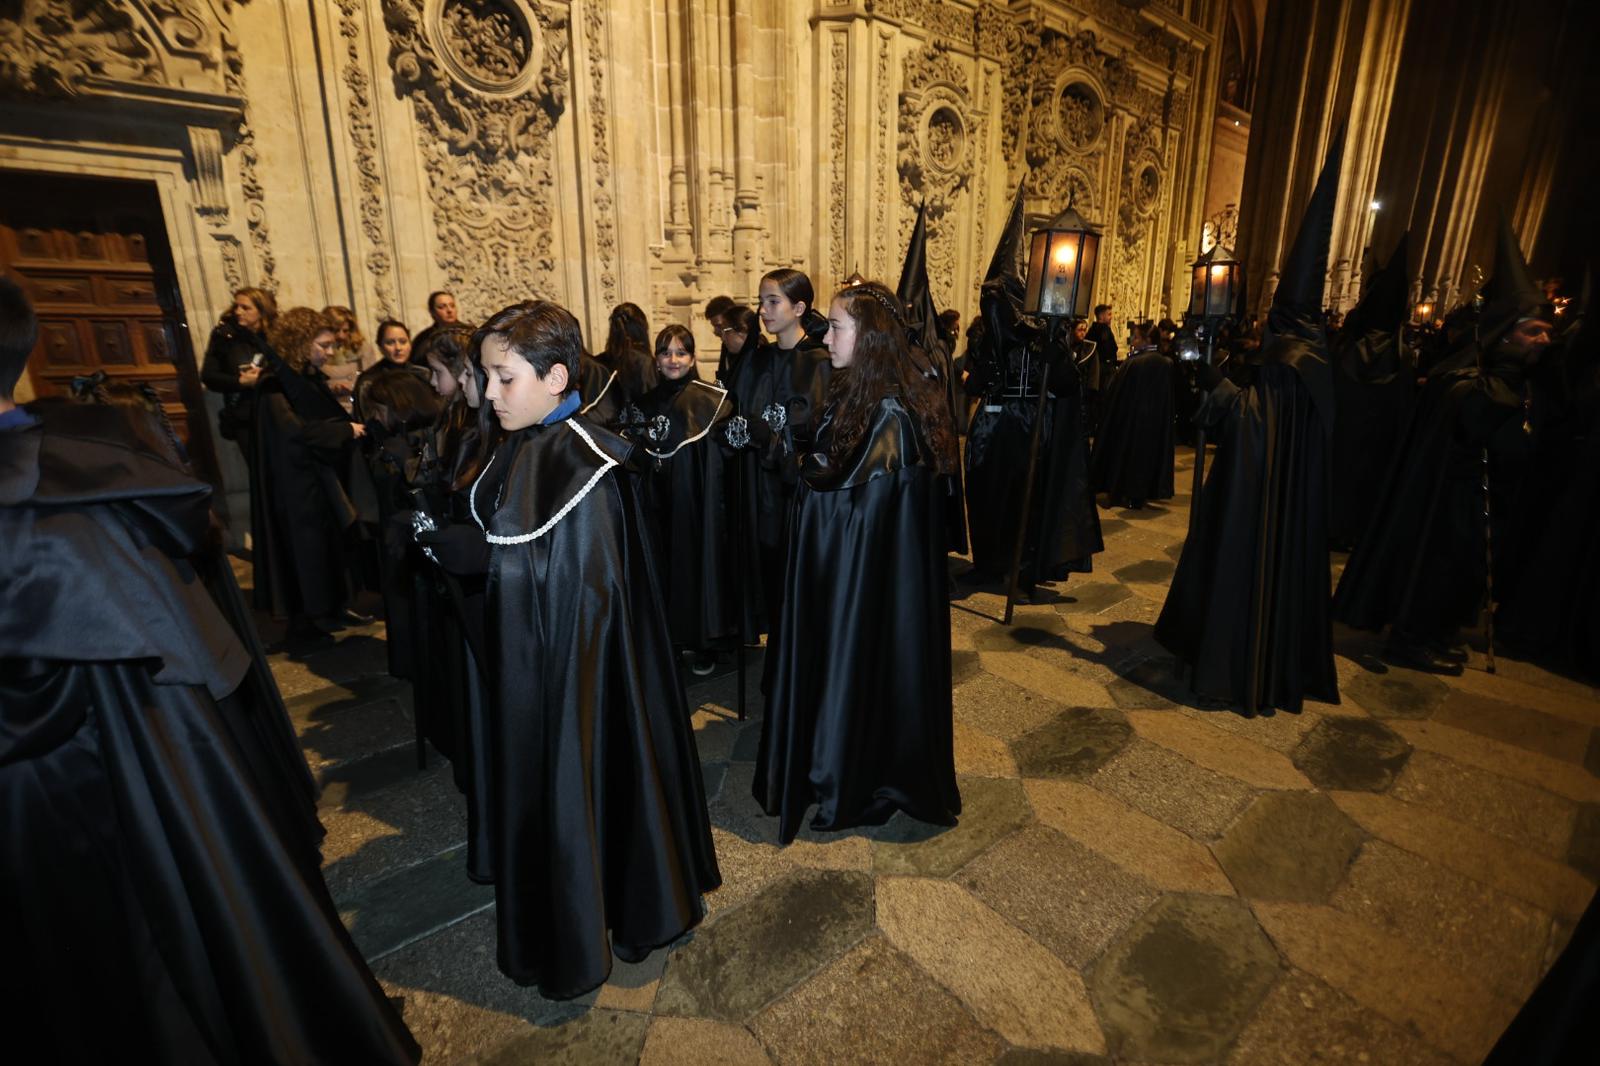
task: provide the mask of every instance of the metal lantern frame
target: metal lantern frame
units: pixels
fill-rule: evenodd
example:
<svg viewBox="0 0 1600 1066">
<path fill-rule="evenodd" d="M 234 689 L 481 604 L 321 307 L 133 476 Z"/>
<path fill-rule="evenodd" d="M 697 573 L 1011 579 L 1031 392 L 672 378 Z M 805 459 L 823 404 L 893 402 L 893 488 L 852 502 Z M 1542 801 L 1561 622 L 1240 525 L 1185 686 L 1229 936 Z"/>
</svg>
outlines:
<svg viewBox="0 0 1600 1066">
<path fill-rule="evenodd" d="M 1070 206 L 1031 236 L 1028 271 L 1022 310 L 1024 314 L 1060 319 L 1088 318 L 1092 306 L 1094 282 L 1099 263 L 1102 233 Z"/>
<path fill-rule="evenodd" d="M 1188 316 L 1197 319 L 1220 319 L 1234 315 L 1244 288 L 1244 272 L 1242 263 L 1236 258 L 1231 250 L 1217 244 L 1201 255 L 1191 266 L 1191 288 Z"/>
</svg>

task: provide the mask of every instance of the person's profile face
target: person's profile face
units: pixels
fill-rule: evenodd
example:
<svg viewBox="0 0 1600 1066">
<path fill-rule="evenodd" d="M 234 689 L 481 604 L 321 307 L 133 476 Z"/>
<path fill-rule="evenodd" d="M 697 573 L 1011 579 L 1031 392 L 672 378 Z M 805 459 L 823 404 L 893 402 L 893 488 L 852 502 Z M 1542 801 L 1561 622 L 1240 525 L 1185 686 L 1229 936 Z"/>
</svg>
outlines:
<svg viewBox="0 0 1600 1066">
<path fill-rule="evenodd" d="M 458 320 L 458 309 L 453 295 L 446 293 L 436 297 L 433 305 L 430 309 L 435 322 L 442 325 L 455 324 Z"/>
<path fill-rule="evenodd" d="M 1085 340 L 1088 329 L 1088 321 L 1080 320 L 1074 324 L 1073 331 L 1074 340 Z"/>
<path fill-rule="evenodd" d="M 234 318 L 241 327 L 257 331 L 261 329 L 263 317 L 259 309 L 249 297 L 244 295 L 239 295 L 234 298 L 233 309 Z"/>
<path fill-rule="evenodd" d="M 1095 316 L 1098 323 L 1107 324 L 1111 321 L 1112 311 L 1108 308 Z"/>
<path fill-rule="evenodd" d="M 312 367 L 321 368 L 328 362 L 333 353 L 336 342 L 336 332 L 329 330 L 325 330 L 318 333 L 310 343 L 307 355 L 307 360 Z"/>
<path fill-rule="evenodd" d="M 456 377 L 450 373 L 450 369 L 431 355 L 426 360 L 431 373 L 430 380 L 436 392 L 444 399 L 449 399 L 457 393 L 459 385 Z"/>
<path fill-rule="evenodd" d="M 693 368 L 694 356 L 688 351 L 680 337 L 673 336 L 665 349 L 657 354 L 657 365 L 660 375 L 668 380 L 677 381 L 687 376 Z"/>
<path fill-rule="evenodd" d="M 546 376 L 541 378 L 530 362 L 510 348 L 503 334 L 491 334 L 483 340 L 481 348 L 482 364 L 487 375 L 486 399 L 492 406 L 503 428 L 509 432 L 540 424 L 559 404 L 568 380 L 567 368 L 561 364 L 554 365 Z"/>
<path fill-rule="evenodd" d="M 797 325 L 805 310 L 804 302 L 791 301 L 781 290 L 776 282 L 769 279 L 761 281 L 759 289 L 759 311 L 763 326 L 770 334 L 777 336 Z"/>
<path fill-rule="evenodd" d="M 473 365 L 469 362 L 463 369 L 456 382 L 459 386 L 469 407 L 475 410 L 480 408 L 482 404 L 482 397 L 479 390 L 478 381 Z"/>
<path fill-rule="evenodd" d="M 386 329 L 380 343 L 385 358 L 391 362 L 401 364 L 408 362 L 411 350 L 411 340 L 409 335 L 405 330 L 396 328 L 391 326 Z"/>
<path fill-rule="evenodd" d="M 835 369 L 844 369 L 853 363 L 857 332 L 857 322 L 849 314 L 842 299 L 835 298 L 830 305 L 828 320 L 829 327 L 824 339 L 829 353 L 830 364 Z"/>
<path fill-rule="evenodd" d="M 1535 360 L 1551 342 L 1552 324 L 1542 319 L 1531 319 L 1517 323 L 1507 334 L 1504 341 L 1505 346 L 1530 361 Z"/>
</svg>

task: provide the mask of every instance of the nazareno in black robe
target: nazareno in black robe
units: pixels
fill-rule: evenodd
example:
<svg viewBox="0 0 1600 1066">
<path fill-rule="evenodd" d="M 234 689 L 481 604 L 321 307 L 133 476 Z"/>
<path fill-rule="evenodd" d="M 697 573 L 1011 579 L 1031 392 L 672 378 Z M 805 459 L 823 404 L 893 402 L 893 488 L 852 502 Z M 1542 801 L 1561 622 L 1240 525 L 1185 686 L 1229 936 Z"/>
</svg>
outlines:
<svg viewBox="0 0 1600 1066">
<path fill-rule="evenodd" d="M 993 579 L 1008 574 L 1014 551 L 1033 425 L 1039 411 L 1038 388 L 1045 364 L 1049 364 L 1049 384 L 1019 584 L 1028 591 L 1040 580 L 1059 580 L 1074 572 L 1091 572 L 1093 555 L 1104 549 L 1089 473 L 1084 401 L 1068 338 L 1055 343 L 1017 318 L 1015 297 L 999 283 L 985 283 L 982 301 L 985 321 L 983 349 L 969 352 L 969 386 L 982 390 L 983 399 L 971 422 L 965 456 L 968 524 L 974 569 Z M 1025 352 L 1030 369 L 1023 381 Z"/>
<path fill-rule="evenodd" d="M 731 372 L 730 391 L 736 399 L 736 413 L 747 418 L 753 445 L 740 456 L 741 489 L 756 544 L 759 580 L 746 584 L 747 603 L 761 605 L 770 644 L 780 617 L 789 512 L 797 480 L 798 456 L 808 448 L 825 403 L 832 368 L 824 347 L 808 335 L 794 349 L 782 349 L 775 343 L 762 344 L 742 357 Z"/>
<path fill-rule="evenodd" d="M 631 449 L 626 441 L 576 415 L 551 425 L 520 430 L 503 442 L 472 489 L 471 511 L 491 543 L 485 613 L 492 698 L 481 730 L 492 759 L 488 823 L 497 907 L 499 968 L 510 977 L 554 999 L 579 995 L 601 984 L 611 971 L 612 951 L 632 962 L 683 934 L 704 916 L 702 894 L 720 885 L 690 717 L 667 630 L 656 567 L 632 475 L 620 469 Z"/>
<path fill-rule="evenodd" d="M 1327 545 L 1328 449 L 1332 402 L 1327 360 L 1317 336 L 1321 328 L 1302 321 L 1303 333 L 1273 337 L 1255 385 L 1242 390 L 1224 379 L 1209 393 L 1196 417 L 1218 441 L 1214 464 L 1205 482 L 1200 513 L 1186 542 L 1155 630 L 1156 640 L 1191 670 L 1191 688 L 1203 697 L 1228 699 L 1249 713 L 1276 708 L 1298 713 L 1305 698 L 1338 703 L 1328 603 L 1331 574 Z"/>
<path fill-rule="evenodd" d="M 661 563 L 669 632 L 674 645 L 699 650 L 733 644 L 740 635 L 740 604 L 737 594 L 735 537 L 745 530 L 730 523 L 728 472 L 734 468 L 720 437 L 735 408 L 732 395 L 697 378 L 663 379 L 639 404 L 645 423 L 636 457 L 642 468 L 642 498 Z M 741 548 L 748 572 L 755 546 L 748 542 Z"/>
<path fill-rule="evenodd" d="M 252 481 L 254 526 L 258 539 L 253 545 L 255 606 L 278 617 L 311 618 L 328 616 L 346 605 L 349 589 L 345 537 L 358 518 L 345 487 L 356 454 L 354 430 L 347 414 L 328 388 L 324 374 L 309 366 L 300 374 L 278 359 L 273 373 L 259 378 L 255 423 L 258 477 Z"/>
<path fill-rule="evenodd" d="M 897 809 L 930 824 L 953 825 L 960 810 L 953 758 L 950 632 L 944 521 L 943 482 L 915 420 L 896 395 L 882 398 L 866 435 L 848 462 L 836 468 L 826 457 L 827 423 L 818 430 L 817 451 L 807 455 L 795 504 L 779 640 L 769 653 L 773 678 L 763 722 L 753 792 L 765 811 L 778 817 L 780 842 L 792 841 L 810 804 L 820 805 L 811 827 L 824 831 L 885 822 Z"/>
<path fill-rule="evenodd" d="M 1357 544 L 1372 517 L 1380 486 L 1397 452 L 1417 392 L 1415 371 L 1405 361 L 1396 331 L 1376 330 L 1344 338 L 1335 362 L 1334 383 L 1337 415 L 1334 429 L 1332 455 L 1332 488 L 1329 537 L 1332 548 L 1349 550 Z"/>
<path fill-rule="evenodd" d="M 1491 451 L 1491 479 L 1497 535 L 1502 545 L 1511 513 L 1515 470 L 1532 446 L 1523 430 L 1522 388 L 1525 368 L 1519 358 L 1507 354 L 1483 369 L 1470 367 L 1430 377 L 1417 400 L 1400 453 L 1383 483 L 1371 522 L 1343 572 L 1334 599 L 1334 618 L 1357 629 L 1379 631 L 1390 624 L 1399 643 L 1449 644 L 1460 627 L 1473 621 L 1482 605 L 1486 587 L 1483 508 L 1483 449 Z"/>
<path fill-rule="evenodd" d="M 1174 494 L 1174 364 L 1156 347 L 1136 351 L 1120 366 L 1102 398 L 1101 419 L 1089 470 L 1094 491 L 1109 494 L 1112 503 L 1170 499 Z"/>
<path fill-rule="evenodd" d="M 10 827 L 0 842 L 0 997 L 54 1061 L 115 1061 L 134 1049 L 161 1062 L 415 1062 L 419 1049 L 349 939 L 323 881 L 305 814 L 305 769 L 286 765 L 279 741 L 288 724 L 244 721 L 283 708 L 255 690 L 253 657 L 209 593 L 192 560 L 203 555 L 210 489 L 106 407 L 41 409 L 42 425 L 0 433 L 0 805 Z"/>
</svg>

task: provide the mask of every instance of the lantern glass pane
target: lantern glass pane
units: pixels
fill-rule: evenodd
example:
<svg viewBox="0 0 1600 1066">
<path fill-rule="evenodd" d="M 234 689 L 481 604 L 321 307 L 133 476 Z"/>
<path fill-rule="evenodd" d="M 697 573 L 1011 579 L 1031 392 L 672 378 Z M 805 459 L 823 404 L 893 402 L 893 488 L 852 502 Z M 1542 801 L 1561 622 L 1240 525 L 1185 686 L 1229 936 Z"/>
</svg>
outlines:
<svg viewBox="0 0 1600 1066">
<path fill-rule="evenodd" d="M 1191 293 L 1188 310 L 1190 315 L 1199 316 L 1204 315 L 1206 267 L 1202 264 L 1193 267 L 1191 281 Z"/>
<path fill-rule="evenodd" d="M 1086 233 L 1081 236 L 1080 253 L 1078 259 L 1078 268 L 1074 278 L 1074 297 L 1070 313 L 1077 317 L 1088 317 L 1097 264 L 1099 237 L 1090 233 Z"/>
<path fill-rule="evenodd" d="M 1223 316 L 1229 312 L 1232 301 L 1232 292 L 1233 270 L 1231 264 L 1214 264 L 1209 270 L 1206 312 L 1207 316 Z"/>
<path fill-rule="evenodd" d="M 1040 309 L 1041 286 L 1046 282 L 1045 271 L 1045 259 L 1049 244 L 1049 232 L 1034 233 L 1030 250 L 1029 263 L 1023 307 L 1025 313 L 1038 313 Z"/>
</svg>

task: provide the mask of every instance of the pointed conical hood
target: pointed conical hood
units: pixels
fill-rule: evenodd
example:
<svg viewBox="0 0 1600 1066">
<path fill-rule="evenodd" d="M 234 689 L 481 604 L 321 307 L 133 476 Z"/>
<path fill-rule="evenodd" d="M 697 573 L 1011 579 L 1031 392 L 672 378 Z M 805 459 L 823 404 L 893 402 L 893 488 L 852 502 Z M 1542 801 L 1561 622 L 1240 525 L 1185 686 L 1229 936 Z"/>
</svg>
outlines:
<svg viewBox="0 0 1600 1066">
<path fill-rule="evenodd" d="M 1322 309 L 1332 228 L 1342 160 L 1345 131 L 1342 126 L 1334 138 L 1294 240 L 1282 260 L 1279 282 L 1273 300 L 1273 308 L 1297 312 L 1317 313 Z"/>
<path fill-rule="evenodd" d="M 906 332 L 909 343 L 929 351 L 936 340 L 937 309 L 933 299 L 927 269 L 927 205 L 925 200 L 919 210 L 908 247 L 896 294 L 906 310 Z"/>
<path fill-rule="evenodd" d="M 1486 338 L 1504 331 L 1525 315 L 1532 313 L 1544 302 L 1542 293 L 1532 277 L 1508 218 L 1501 212 L 1493 273 L 1481 291 L 1484 301 L 1479 333 Z"/>
<path fill-rule="evenodd" d="M 1409 288 L 1408 255 L 1409 231 L 1403 236 L 1386 264 L 1374 274 L 1362 299 L 1345 317 L 1342 334 L 1354 338 L 1365 332 L 1388 332 L 1394 330 L 1409 317 Z"/>
<path fill-rule="evenodd" d="M 1020 257 L 1024 234 L 1024 191 L 1026 183 L 1025 178 L 1018 186 L 1008 218 L 990 262 L 985 282 L 995 281 L 1017 276 L 1016 265 Z"/>
</svg>

